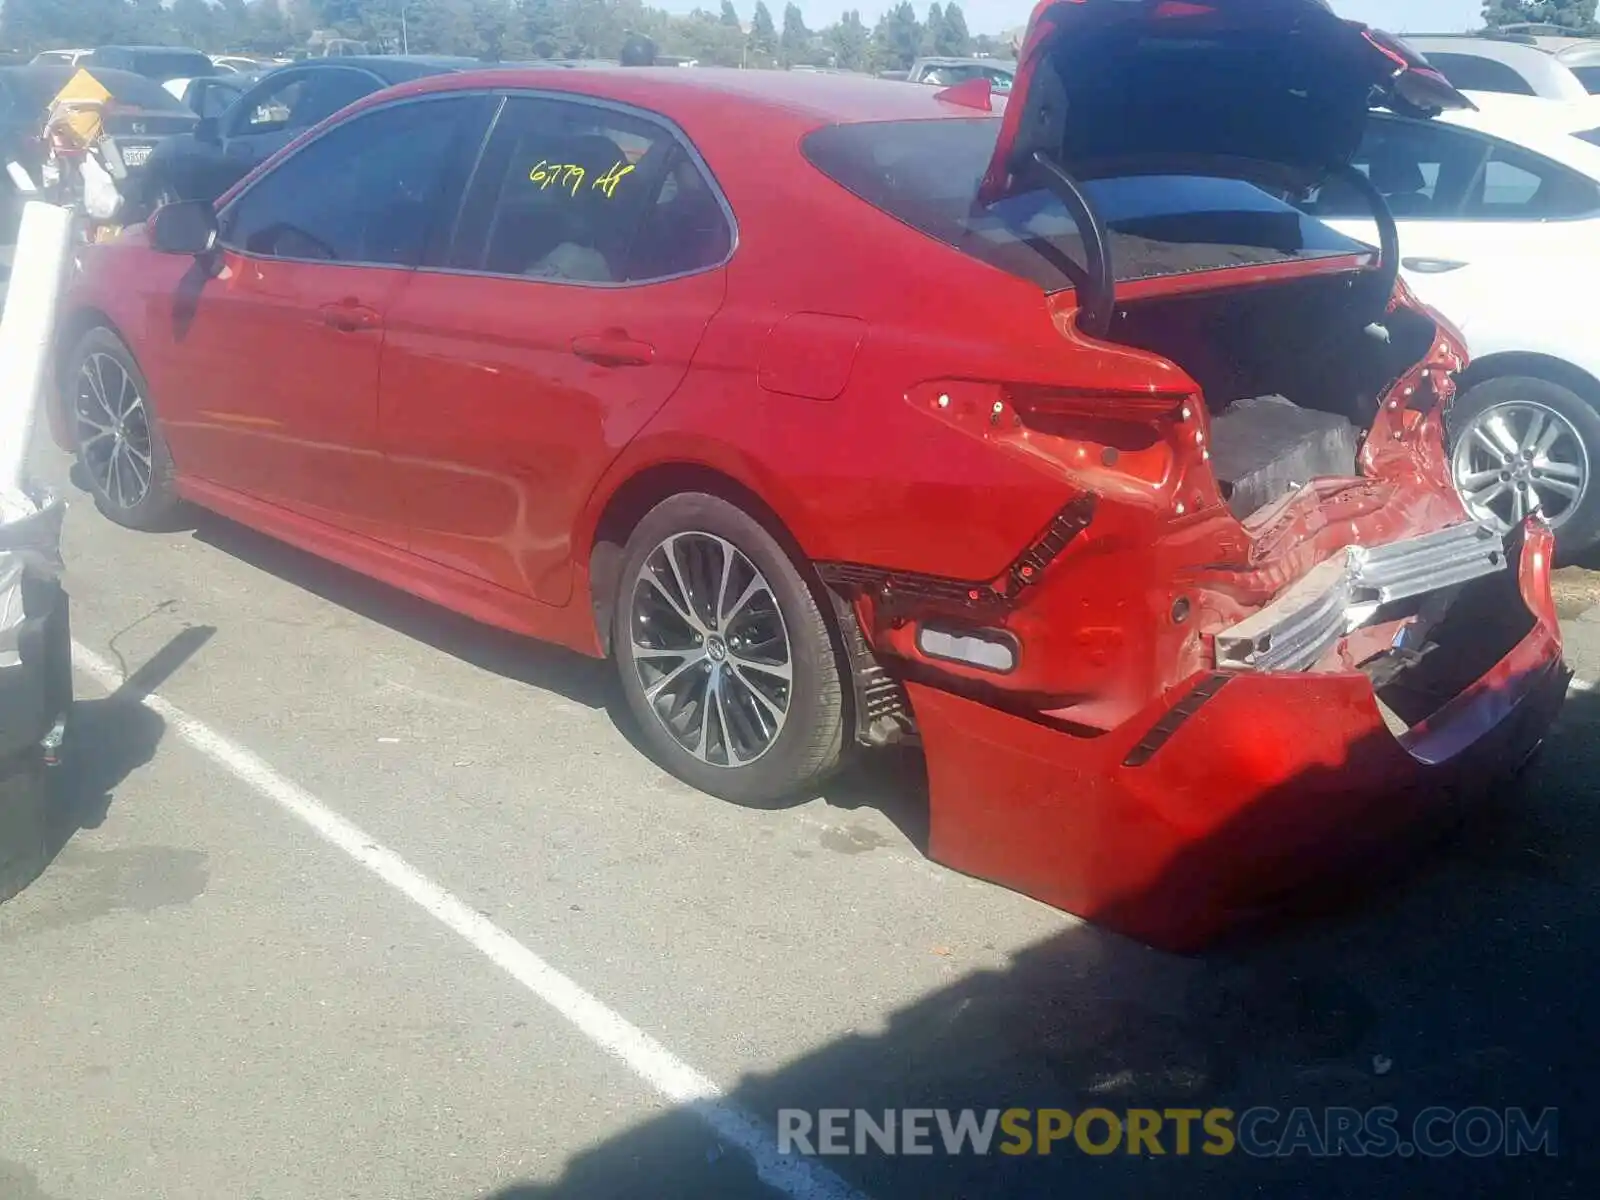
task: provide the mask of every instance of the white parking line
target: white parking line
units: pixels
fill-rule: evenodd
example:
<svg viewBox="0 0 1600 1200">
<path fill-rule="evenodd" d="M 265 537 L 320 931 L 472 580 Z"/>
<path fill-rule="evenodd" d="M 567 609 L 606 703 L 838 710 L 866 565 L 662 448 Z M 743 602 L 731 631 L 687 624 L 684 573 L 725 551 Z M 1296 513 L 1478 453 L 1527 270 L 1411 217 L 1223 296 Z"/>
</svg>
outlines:
<svg viewBox="0 0 1600 1200">
<path fill-rule="evenodd" d="M 446 889 L 438 885 L 254 754 L 154 693 L 141 701 L 180 737 L 207 758 L 280 807 L 449 928 L 522 985 L 599 1048 L 606 1052 L 667 1100 L 691 1108 L 722 1141 L 747 1153 L 762 1182 L 798 1200 L 866 1200 L 865 1196 L 815 1161 L 779 1154 L 774 1135 L 758 1118 L 728 1101 L 721 1088 Z M 110 662 L 75 642 L 73 659 L 78 668 L 111 691 L 122 683 L 122 675 Z"/>
</svg>

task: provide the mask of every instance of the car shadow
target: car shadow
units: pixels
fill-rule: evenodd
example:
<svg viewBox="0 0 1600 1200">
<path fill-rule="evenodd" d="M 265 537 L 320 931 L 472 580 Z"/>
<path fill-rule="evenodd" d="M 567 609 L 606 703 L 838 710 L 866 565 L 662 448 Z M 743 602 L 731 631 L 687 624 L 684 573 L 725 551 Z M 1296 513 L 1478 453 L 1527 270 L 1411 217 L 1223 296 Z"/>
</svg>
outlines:
<svg viewBox="0 0 1600 1200">
<path fill-rule="evenodd" d="M 614 703 L 612 673 L 607 663 L 478 622 L 222 517 L 196 509 L 190 512 L 194 538 L 277 578 L 480 669 L 519 683 L 553 692 L 592 709 L 608 708 Z"/>
<path fill-rule="evenodd" d="M 126 674 L 120 685 L 106 697 L 73 701 L 59 765 L 49 769 L 39 798 L 44 810 L 36 816 L 44 832 L 44 851 L 32 876 L 35 880 L 45 872 L 80 831 L 98 829 L 108 815 L 117 789 L 128 776 L 150 762 L 165 733 L 165 721 L 142 702 L 182 668 L 216 632 L 210 626 L 192 626 L 179 632 L 143 664 Z"/>
<path fill-rule="evenodd" d="M 1595 1195 L 1600 1163 L 1585 1134 L 1600 1111 L 1592 1079 L 1600 1016 L 1587 987 L 1600 946 L 1600 697 L 1574 695 L 1539 760 L 1519 779 L 1467 814 L 1448 840 L 1411 858 L 1403 875 L 1358 873 L 1323 889 L 1320 911 L 1199 955 L 1166 954 L 1084 923 L 1016 953 L 1002 970 L 975 966 L 862 1033 L 831 1042 L 775 1070 L 730 1081 L 725 1101 L 776 1129 L 779 1109 L 862 1109 L 879 1121 L 891 1109 L 1157 1110 L 1164 1151 L 1086 1153 L 1070 1134 L 1046 1155 L 1001 1153 L 948 1155 L 933 1120 L 930 1154 L 855 1153 L 819 1160 L 857 1192 L 882 1200 L 1079 1196 L 1109 1198 L 1257 1196 L 1394 1200 L 1420 1195 L 1506 1199 Z M 721 1141 L 690 1107 L 679 1106 L 575 1155 L 553 1178 L 509 1184 L 492 1200 L 702 1200 L 773 1195 L 742 1150 Z M 1521 1154 L 1417 1153 L 1417 1122 L 1433 1106 L 1499 1120 L 1514 1105 L 1535 1125 L 1546 1109 L 1557 1109 L 1553 1140 Z M 1399 1136 L 1389 1153 L 1357 1155 L 1324 1137 L 1328 1109 L 1372 1110 L 1393 1107 Z M 1238 1139 L 1230 1154 L 1206 1153 L 1198 1117 L 1188 1153 L 1180 1153 L 1170 1110 L 1230 1109 Z M 1309 1110 L 1312 1134 L 1294 1153 L 1275 1143 L 1298 1108 Z M 1284 805 L 1326 783 L 1319 766 L 1265 801 Z M 1244 1113 L 1263 1109 L 1253 1144 L 1243 1141 Z M 1108 1129 L 1101 1124 L 1089 1144 L 1102 1146 Z M 1450 1120 L 1424 1130 L 1449 1135 Z"/>
<path fill-rule="evenodd" d="M 186 506 L 187 518 L 195 539 L 290 584 L 482 670 L 537 689 L 553 692 L 590 708 L 605 710 L 619 733 L 646 759 L 652 755 L 622 694 L 613 665 L 478 622 L 210 512 Z M 880 810 L 919 851 L 926 852 L 927 836 L 926 776 L 919 751 L 907 748 L 847 754 L 843 769 L 814 789 L 781 802 L 778 807 L 794 807 L 817 799 L 848 812 L 868 807 Z"/>
</svg>

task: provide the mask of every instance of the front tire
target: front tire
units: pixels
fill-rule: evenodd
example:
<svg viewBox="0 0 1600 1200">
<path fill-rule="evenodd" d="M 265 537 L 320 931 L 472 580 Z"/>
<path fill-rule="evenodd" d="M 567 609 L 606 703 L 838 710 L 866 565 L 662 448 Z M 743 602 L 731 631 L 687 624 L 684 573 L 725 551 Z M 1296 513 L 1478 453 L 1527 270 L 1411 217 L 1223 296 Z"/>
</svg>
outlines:
<svg viewBox="0 0 1600 1200">
<path fill-rule="evenodd" d="M 1449 413 L 1452 481 L 1472 518 L 1500 533 L 1521 522 L 1536 506 L 1553 528 L 1560 557 L 1569 560 L 1600 541 L 1600 489 L 1595 478 L 1600 466 L 1600 416 L 1586 399 L 1564 386 L 1538 377 L 1504 376 L 1484 381 L 1458 397 Z"/>
<path fill-rule="evenodd" d="M 833 636 L 811 589 L 785 551 L 760 523 L 727 501 L 707 494 L 684 493 L 662 501 L 639 522 L 625 547 L 613 622 L 613 651 L 626 701 L 655 760 L 700 791 L 753 806 L 783 800 L 815 785 L 840 763 L 844 741 L 844 688 Z"/>
<path fill-rule="evenodd" d="M 110 329 L 95 328 L 80 340 L 70 359 L 63 385 L 78 460 L 98 510 L 118 524 L 141 531 L 156 531 L 168 528 L 179 506 L 172 462 L 151 402 L 148 384 L 127 346 Z"/>
</svg>

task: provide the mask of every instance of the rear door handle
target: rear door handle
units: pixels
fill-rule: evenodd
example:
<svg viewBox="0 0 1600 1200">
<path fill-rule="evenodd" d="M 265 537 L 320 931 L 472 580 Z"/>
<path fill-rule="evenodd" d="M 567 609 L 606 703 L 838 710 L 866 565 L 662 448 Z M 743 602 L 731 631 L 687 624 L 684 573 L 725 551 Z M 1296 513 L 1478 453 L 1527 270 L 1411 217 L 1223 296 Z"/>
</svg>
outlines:
<svg viewBox="0 0 1600 1200">
<path fill-rule="evenodd" d="M 1422 274 L 1442 274 L 1468 266 L 1466 261 L 1424 257 L 1408 257 L 1401 260 L 1401 266 L 1407 270 Z"/>
<path fill-rule="evenodd" d="M 378 329 L 381 325 L 381 316 L 377 311 L 350 298 L 340 302 L 324 305 L 318 310 L 325 324 L 342 332 L 355 332 Z"/>
<path fill-rule="evenodd" d="M 573 353 L 579 357 L 602 366 L 637 366 L 646 365 L 653 361 L 655 351 L 653 345 L 630 338 L 624 330 L 616 329 L 597 334 L 576 336 L 571 343 Z"/>
</svg>

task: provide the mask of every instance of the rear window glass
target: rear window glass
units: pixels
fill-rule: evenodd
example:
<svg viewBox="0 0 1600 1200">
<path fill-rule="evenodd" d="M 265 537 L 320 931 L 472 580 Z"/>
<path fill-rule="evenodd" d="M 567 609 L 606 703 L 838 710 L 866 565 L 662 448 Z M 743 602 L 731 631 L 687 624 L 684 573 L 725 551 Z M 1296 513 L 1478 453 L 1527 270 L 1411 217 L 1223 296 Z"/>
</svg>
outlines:
<svg viewBox="0 0 1600 1200">
<path fill-rule="evenodd" d="M 1578 66 L 1570 69 L 1589 94 L 1595 94 L 1600 93 L 1600 65 L 1595 66 Z"/>
<path fill-rule="evenodd" d="M 871 205 L 954 248 L 1053 291 L 1070 288 L 1084 260 L 1082 239 L 1070 213 L 1053 193 L 1042 188 L 1015 194 L 985 209 L 974 206 L 978 185 L 996 146 L 999 120 L 947 120 L 842 124 L 815 131 L 804 140 L 804 152 L 813 165 Z M 1310 257 L 1363 253 L 1369 248 L 1251 184 L 1237 180 L 1181 175 L 1147 175 L 1087 181 L 1082 188 L 1108 229 L 1113 270 L 1120 281 Z"/>
<path fill-rule="evenodd" d="M 171 79 L 215 75 L 217 68 L 207 56 L 195 52 L 142 50 L 130 52 L 116 52 L 116 65 L 161 82 Z M 111 58 L 112 51 L 105 56 Z"/>
</svg>

